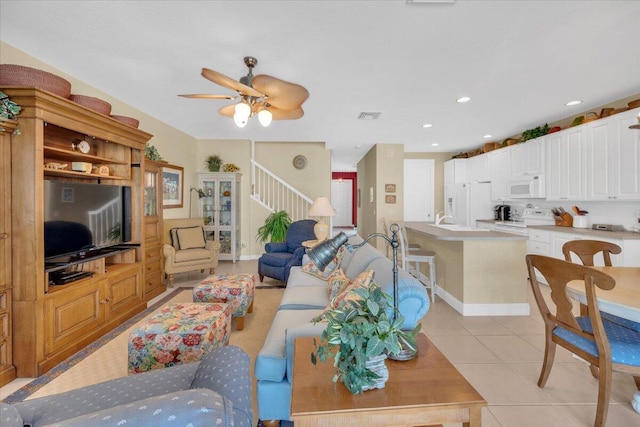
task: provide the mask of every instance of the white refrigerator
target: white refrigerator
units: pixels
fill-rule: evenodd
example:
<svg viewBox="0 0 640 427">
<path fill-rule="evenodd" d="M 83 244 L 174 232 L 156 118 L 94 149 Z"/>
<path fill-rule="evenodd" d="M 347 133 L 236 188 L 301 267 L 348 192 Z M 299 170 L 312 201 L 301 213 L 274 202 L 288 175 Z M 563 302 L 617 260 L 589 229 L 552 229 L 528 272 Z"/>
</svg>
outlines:
<svg viewBox="0 0 640 427">
<path fill-rule="evenodd" d="M 449 215 L 452 218 L 446 218 L 444 222 L 454 223 L 460 225 L 475 227 L 478 219 L 493 219 L 493 205 L 491 201 L 490 190 L 491 185 L 487 182 L 468 182 L 470 183 L 448 184 L 445 187 L 445 215 Z"/>
</svg>

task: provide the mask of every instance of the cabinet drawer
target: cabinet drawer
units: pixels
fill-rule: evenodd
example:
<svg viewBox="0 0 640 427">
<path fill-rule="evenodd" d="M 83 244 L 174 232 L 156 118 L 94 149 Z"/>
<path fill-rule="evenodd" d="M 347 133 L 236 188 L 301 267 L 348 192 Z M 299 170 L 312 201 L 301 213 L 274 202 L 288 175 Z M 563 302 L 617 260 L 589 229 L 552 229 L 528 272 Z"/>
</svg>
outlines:
<svg viewBox="0 0 640 427">
<path fill-rule="evenodd" d="M 145 258 L 148 259 L 161 256 L 161 246 L 159 245 L 155 245 L 151 246 L 147 246 L 145 249 Z"/>
<path fill-rule="evenodd" d="M 139 263 L 123 269 L 115 274 L 111 275 L 108 280 L 109 293 L 109 318 L 125 313 L 141 303 L 143 299 L 142 294 L 142 272 Z"/>
<path fill-rule="evenodd" d="M 159 286 L 162 285 L 162 278 L 160 272 L 159 272 L 151 274 L 147 274 L 145 277 L 145 292 L 147 292 L 154 289 Z"/>
<path fill-rule="evenodd" d="M 160 225 L 159 221 L 155 220 L 156 221 L 151 221 L 145 222 L 144 227 L 144 236 L 146 241 L 161 241 L 161 234 Z"/>
<path fill-rule="evenodd" d="M 549 244 L 550 242 L 550 234 L 548 231 L 532 229 L 529 229 L 529 240 L 531 241 L 535 241 Z"/>
<path fill-rule="evenodd" d="M 145 274 L 150 274 L 158 272 L 158 274 L 161 270 L 161 259 L 159 257 L 155 258 L 149 259 L 145 261 Z"/>
<path fill-rule="evenodd" d="M 547 243 L 543 243 L 535 241 L 527 241 L 527 254 L 535 254 L 539 255 L 550 256 L 550 245 Z"/>
</svg>

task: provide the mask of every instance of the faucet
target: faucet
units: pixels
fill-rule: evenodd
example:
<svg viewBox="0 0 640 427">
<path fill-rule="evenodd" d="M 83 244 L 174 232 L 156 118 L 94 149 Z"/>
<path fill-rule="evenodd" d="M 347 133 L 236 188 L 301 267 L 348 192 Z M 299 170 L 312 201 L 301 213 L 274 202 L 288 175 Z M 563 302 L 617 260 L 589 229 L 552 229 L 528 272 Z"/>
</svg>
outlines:
<svg viewBox="0 0 640 427">
<path fill-rule="evenodd" d="M 444 211 L 441 211 L 436 214 L 435 224 L 438 225 L 440 225 L 446 218 L 453 219 L 454 219 L 453 216 L 449 215 L 442 215 L 441 217 L 441 214 L 444 214 Z"/>
</svg>

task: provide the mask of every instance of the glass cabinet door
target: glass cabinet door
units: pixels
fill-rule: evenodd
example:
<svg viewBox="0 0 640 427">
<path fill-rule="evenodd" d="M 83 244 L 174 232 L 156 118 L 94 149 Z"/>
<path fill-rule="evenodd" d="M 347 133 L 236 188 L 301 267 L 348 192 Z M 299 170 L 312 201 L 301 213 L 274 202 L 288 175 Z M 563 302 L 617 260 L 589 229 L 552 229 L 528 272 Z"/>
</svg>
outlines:
<svg viewBox="0 0 640 427">
<path fill-rule="evenodd" d="M 144 171 L 144 216 L 158 216 L 158 202 L 157 198 L 158 188 L 158 173 L 153 171 Z"/>
<path fill-rule="evenodd" d="M 232 225 L 232 187 L 232 182 L 224 180 L 219 182 L 219 195 L 218 199 L 219 203 L 218 209 L 219 215 L 219 226 L 228 226 Z"/>
<path fill-rule="evenodd" d="M 202 216 L 204 219 L 204 225 L 218 225 L 216 221 L 215 210 L 215 202 L 214 198 L 215 190 L 215 181 L 204 180 L 201 185 L 202 189 L 206 196 L 201 200 L 202 212 Z"/>
</svg>

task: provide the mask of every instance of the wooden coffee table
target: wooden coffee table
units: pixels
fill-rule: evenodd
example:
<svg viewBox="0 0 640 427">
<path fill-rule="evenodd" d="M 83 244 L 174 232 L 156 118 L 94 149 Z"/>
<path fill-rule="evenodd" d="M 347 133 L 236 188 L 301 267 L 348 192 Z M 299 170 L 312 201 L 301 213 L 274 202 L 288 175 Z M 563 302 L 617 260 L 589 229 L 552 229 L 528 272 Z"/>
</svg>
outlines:
<svg viewBox="0 0 640 427">
<path fill-rule="evenodd" d="M 403 362 L 387 360 L 389 378 L 384 389 L 369 390 L 362 394 L 352 395 L 341 382 L 333 383 L 334 368 L 332 362 L 313 365 L 309 357 L 313 349 L 313 338 L 299 338 L 295 340 L 291 411 L 291 418 L 297 427 L 321 426 L 325 427 L 366 426 L 370 427 L 439 425 L 445 423 L 462 423 L 466 427 L 481 427 L 481 408 L 488 405 L 483 398 L 424 334 L 418 334 L 418 356 L 412 360 Z"/>
</svg>

